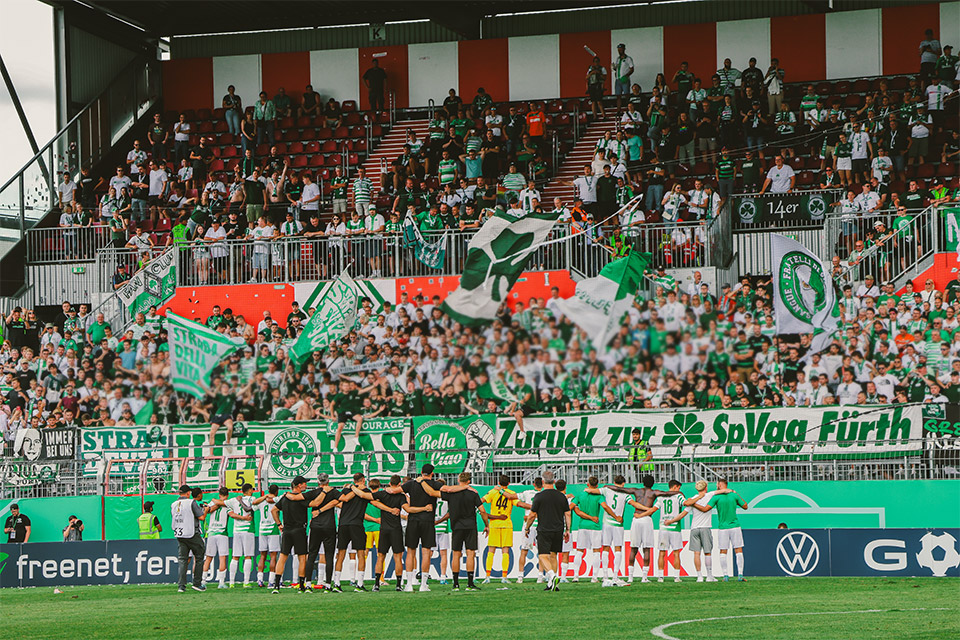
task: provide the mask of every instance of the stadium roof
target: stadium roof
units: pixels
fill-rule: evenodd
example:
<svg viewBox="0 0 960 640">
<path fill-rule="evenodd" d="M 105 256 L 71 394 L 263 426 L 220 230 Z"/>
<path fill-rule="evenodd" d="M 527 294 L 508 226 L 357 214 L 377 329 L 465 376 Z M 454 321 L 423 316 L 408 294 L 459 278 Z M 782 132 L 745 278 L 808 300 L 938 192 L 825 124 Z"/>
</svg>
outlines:
<svg viewBox="0 0 960 640">
<path fill-rule="evenodd" d="M 426 20 L 430 20 L 467 37 L 477 37 L 475 31 L 481 18 L 488 15 L 624 5 L 613 0 L 586 1 L 582 0 L 461 0 L 425 1 L 373 0 L 368 1 L 286 0 L 197 0 L 190 2 L 167 0 L 63 0 L 58 2 L 50 0 L 52 4 L 75 10 L 91 9 L 131 24 L 155 36 L 169 36 L 239 32 Z M 684 0 L 647 0 L 644 4 Z M 237 10 L 245 4 L 251 5 L 251 11 Z"/>
</svg>

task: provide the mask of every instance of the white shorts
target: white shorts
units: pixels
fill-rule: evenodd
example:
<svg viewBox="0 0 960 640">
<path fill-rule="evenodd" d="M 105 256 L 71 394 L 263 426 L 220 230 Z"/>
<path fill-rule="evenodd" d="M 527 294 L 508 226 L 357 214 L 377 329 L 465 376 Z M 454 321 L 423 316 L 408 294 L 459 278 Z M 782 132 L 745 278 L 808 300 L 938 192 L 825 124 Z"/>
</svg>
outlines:
<svg viewBox="0 0 960 640">
<path fill-rule="evenodd" d="M 599 549 L 602 545 L 602 530 L 580 529 L 578 535 L 577 546 L 582 549 Z"/>
<path fill-rule="evenodd" d="M 437 549 L 442 550 L 450 550 L 451 538 L 449 532 L 437 532 L 436 535 Z"/>
<path fill-rule="evenodd" d="M 682 536 L 680 531 L 671 531 L 659 530 L 658 547 L 659 550 L 670 552 L 676 550 L 682 550 Z"/>
<path fill-rule="evenodd" d="M 571 531 L 568 537 L 563 543 L 561 552 L 566 553 L 571 553 L 574 551 L 574 547 L 573 542 L 575 538 L 575 532 Z"/>
<path fill-rule="evenodd" d="M 622 547 L 624 539 L 624 531 L 622 527 L 603 524 L 601 532 L 602 546 L 611 547 Z"/>
<path fill-rule="evenodd" d="M 654 547 L 654 528 L 652 519 L 649 517 L 641 517 L 639 518 L 634 518 L 631 527 L 631 544 L 632 548 L 636 548 L 645 549 Z"/>
<path fill-rule="evenodd" d="M 729 547 L 738 548 L 743 548 L 743 541 L 742 530 L 739 526 L 734 528 L 726 529 L 719 529 L 718 536 L 719 547 L 721 551 L 726 551 Z"/>
<path fill-rule="evenodd" d="M 229 550 L 229 539 L 227 535 L 218 534 L 208 536 L 206 543 L 205 557 L 212 557 L 219 556 L 223 557 L 228 556 Z"/>
<path fill-rule="evenodd" d="M 843 158 L 837 157 L 837 170 L 852 170 L 852 158 Z"/>
<path fill-rule="evenodd" d="M 266 552 L 280 552 L 280 534 L 273 534 L 271 535 L 260 535 L 258 538 L 258 547 L 261 553 Z"/>
<path fill-rule="evenodd" d="M 537 527 L 533 525 L 530 529 L 529 534 L 523 534 L 520 548 L 530 551 L 536 549 Z"/>
<path fill-rule="evenodd" d="M 245 557 L 253 557 L 255 550 L 255 535 L 251 532 L 234 533 L 232 553 L 234 558 Z"/>
</svg>

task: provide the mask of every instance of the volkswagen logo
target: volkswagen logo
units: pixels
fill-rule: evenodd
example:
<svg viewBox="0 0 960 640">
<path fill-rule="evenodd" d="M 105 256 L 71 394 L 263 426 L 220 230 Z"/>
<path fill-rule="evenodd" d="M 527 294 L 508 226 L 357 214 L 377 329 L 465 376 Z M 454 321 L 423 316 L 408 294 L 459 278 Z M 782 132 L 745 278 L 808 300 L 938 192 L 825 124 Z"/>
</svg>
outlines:
<svg viewBox="0 0 960 640">
<path fill-rule="evenodd" d="M 781 538 L 776 547 L 776 557 L 778 565 L 787 575 L 799 577 L 810 574 L 818 565 L 820 554 L 819 546 L 813 537 L 803 531 L 795 531 L 787 534 Z"/>
</svg>

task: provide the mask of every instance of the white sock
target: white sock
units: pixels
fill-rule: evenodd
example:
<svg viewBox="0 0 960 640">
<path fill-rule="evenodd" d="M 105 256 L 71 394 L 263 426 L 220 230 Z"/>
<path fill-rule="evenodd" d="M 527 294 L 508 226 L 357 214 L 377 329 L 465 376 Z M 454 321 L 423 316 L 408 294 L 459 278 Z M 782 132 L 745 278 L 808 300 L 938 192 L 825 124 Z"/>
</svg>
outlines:
<svg viewBox="0 0 960 640">
<path fill-rule="evenodd" d="M 712 567 L 712 555 L 708 554 L 704 554 L 704 561 L 706 570 L 706 574 L 708 578 L 713 578 Z"/>
<path fill-rule="evenodd" d="M 623 551 L 617 552 L 615 549 L 613 564 L 614 562 L 613 577 L 615 579 L 619 579 L 622 567 L 623 559 Z"/>
<path fill-rule="evenodd" d="M 275 581 L 276 573 L 271 571 L 272 572 L 268 572 L 268 586 L 273 586 L 273 585 Z"/>
<path fill-rule="evenodd" d="M 602 554 L 594 549 L 593 554 L 592 564 L 593 570 L 593 577 L 598 578 L 600 577 L 600 572 L 602 560 Z"/>
<path fill-rule="evenodd" d="M 698 578 L 701 577 L 701 567 L 695 564 L 695 568 L 696 574 Z"/>
<path fill-rule="evenodd" d="M 257 580 L 258 582 L 262 582 L 264 573 L 263 572 L 258 570 L 257 575 Z"/>
<path fill-rule="evenodd" d="M 339 571 L 334 571 L 333 574 L 332 579 L 334 584 L 340 584 L 341 578 L 341 572 Z"/>
<path fill-rule="evenodd" d="M 291 578 L 291 582 L 294 583 L 296 582 L 299 576 L 299 559 L 297 555 L 290 555 L 291 563 L 291 567 L 292 571 Z"/>
<path fill-rule="evenodd" d="M 421 573 L 421 586 L 426 586 L 428 582 L 429 571 Z"/>
<path fill-rule="evenodd" d="M 229 581 L 232 586 L 235 582 L 235 578 L 238 566 L 237 558 L 231 558 L 229 565 Z"/>
<path fill-rule="evenodd" d="M 721 575 L 725 577 L 729 576 L 728 569 L 727 554 L 721 552 L 720 559 Z"/>
<path fill-rule="evenodd" d="M 225 585 L 226 583 L 227 576 L 227 572 L 225 571 L 218 570 L 217 575 L 217 579 L 219 584 L 221 585 Z"/>
<path fill-rule="evenodd" d="M 250 580 L 250 576 L 252 572 L 253 567 L 253 563 L 252 558 L 245 558 L 243 563 L 244 585 L 249 584 Z"/>
<path fill-rule="evenodd" d="M 741 577 L 744 575 L 744 557 L 743 553 L 736 553 L 736 561 L 738 572 Z"/>
</svg>

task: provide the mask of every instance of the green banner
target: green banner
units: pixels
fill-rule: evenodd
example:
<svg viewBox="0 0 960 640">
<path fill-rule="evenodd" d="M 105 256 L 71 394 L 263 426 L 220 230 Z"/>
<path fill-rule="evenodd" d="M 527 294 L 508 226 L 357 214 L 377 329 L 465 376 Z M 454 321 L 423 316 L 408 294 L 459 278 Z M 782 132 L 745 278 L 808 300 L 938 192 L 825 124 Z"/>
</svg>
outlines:
<svg viewBox="0 0 960 640">
<path fill-rule="evenodd" d="M 328 473 L 332 482 L 347 481 L 356 471 L 383 477 L 395 474 L 406 475 L 410 442 L 410 418 L 388 418 L 365 421 L 359 437 L 354 436 L 354 424 L 347 425 L 338 447 L 332 447 L 337 424 L 326 420 L 310 422 L 244 423 L 245 435 L 235 438 L 229 450 L 223 446 L 225 434 L 222 429 L 217 435 L 211 455 L 232 454 L 254 456 L 267 452 L 261 468 L 262 483 L 288 484 L 297 474 L 314 479 L 319 472 Z M 173 427 L 172 456 L 177 457 L 200 457 L 211 453 L 208 443 L 209 425 L 178 425 Z M 207 484 L 216 481 L 218 469 L 198 462 L 189 467 L 187 481 Z M 253 461 L 246 461 L 246 469 L 255 467 Z"/>
<path fill-rule="evenodd" d="M 730 461 L 730 456 L 777 458 L 782 460 L 833 459 L 920 455 L 923 435 L 922 412 L 920 406 L 842 407 L 701 410 L 671 413 L 655 412 L 614 412 L 544 416 L 535 415 L 524 418 L 525 433 L 520 431 L 513 418 L 500 418 L 497 423 L 495 464 L 513 466 L 519 462 L 605 460 L 626 458 L 632 428 L 639 428 L 652 449 L 655 460 Z"/>
<path fill-rule="evenodd" d="M 117 294 L 124 306 L 128 309 L 130 316 L 134 316 L 138 313 L 147 313 L 151 306 L 160 306 L 175 295 L 176 289 L 176 263 L 177 253 L 175 249 L 170 249 L 153 259 L 118 290 Z"/>
<path fill-rule="evenodd" d="M 316 310 L 306 323 L 301 334 L 289 350 L 290 359 L 298 365 L 310 357 L 313 352 L 327 347 L 332 343 L 339 340 L 352 329 L 356 321 L 359 296 L 359 289 L 347 273 L 342 273 L 337 279 L 327 284 L 318 285 L 318 289 L 323 288 L 321 293 L 314 292 L 308 302 L 312 307 L 315 298 Z"/>
<path fill-rule="evenodd" d="M 416 452 L 416 466 L 418 470 L 426 463 L 432 463 L 438 473 L 488 472 L 493 470 L 493 449 L 495 437 L 496 417 L 492 414 L 483 414 L 463 418 L 445 417 L 413 417 L 414 441 L 414 448 Z"/>
<path fill-rule="evenodd" d="M 945 228 L 945 250 L 949 252 L 958 252 L 958 246 L 960 246 L 960 207 L 941 208 L 941 214 L 943 215 Z"/>
</svg>

